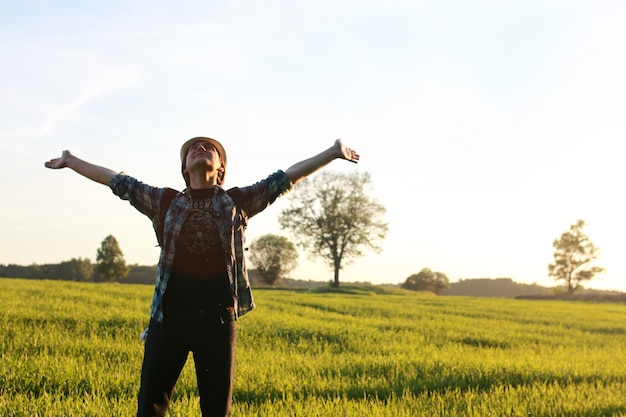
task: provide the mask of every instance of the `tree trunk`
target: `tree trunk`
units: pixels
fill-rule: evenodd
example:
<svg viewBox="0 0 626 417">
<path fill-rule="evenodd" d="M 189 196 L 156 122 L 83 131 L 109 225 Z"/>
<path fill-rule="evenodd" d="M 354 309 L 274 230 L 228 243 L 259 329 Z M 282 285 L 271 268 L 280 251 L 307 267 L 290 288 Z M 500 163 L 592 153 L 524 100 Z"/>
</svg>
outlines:
<svg viewBox="0 0 626 417">
<path fill-rule="evenodd" d="M 340 285 L 339 280 L 340 260 L 336 258 L 334 262 L 334 280 L 332 286 L 332 287 L 337 288 L 339 288 Z"/>
</svg>

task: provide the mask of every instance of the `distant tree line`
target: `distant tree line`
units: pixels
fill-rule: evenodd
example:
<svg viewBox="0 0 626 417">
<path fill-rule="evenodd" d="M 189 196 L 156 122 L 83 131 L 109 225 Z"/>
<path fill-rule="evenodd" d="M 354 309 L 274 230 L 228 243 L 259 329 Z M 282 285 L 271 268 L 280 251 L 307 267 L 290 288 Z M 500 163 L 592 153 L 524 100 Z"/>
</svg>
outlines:
<svg viewBox="0 0 626 417">
<path fill-rule="evenodd" d="M 0 277 L 9 278 L 44 279 L 78 281 L 114 281 L 123 282 L 154 283 L 156 272 L 156 267 L 134 266 L 128 266 L 125 262 L 120 246 L 114 236 L 109 235 L 102 242 L 100 247 L 97 251 L 97 263 L 93 264 L 89 258 L 76 258 L 56 264 L 34 264 L 27 266 L 12 264 L 0 264 Z"/>
<path fill-rule="evenodd" d="M 12 264 L 5 265 L 0 263 L 0 277 L 9 278 L 45 279 L 79 281 L 92 281 L 94 277 L 94 267 L 91 261 L 86 258 L 75 258 L 56 264 L 34 264 L 27 266 Z"/>
<path fill-rule="evenodd" d="M 519 283 L 510 278 L 497 278 L 493 279 L 487 278 L 476 278 L 472 279 L 461 279 L 460 281 L 450 284 L 450 286 L 442 295 L 453 295 L 512 298 L 529 295 L 545 295 L 554 293 L 554 289 L 534 284 L 529 284 Z"/>
<path fill-rule="evenodd" d="M 32 264 L 27 266 L 14 264 L 0 264 L 0 278 L 44 279 L 89 282 L 103 282 L 109 280 L 97 274 L 94 264 L 88 259 L 78 258 L 56 264 Z M 150 266 L 144 266 L 143 265 L 128 265 L 129 271 L 127 275 L 116 280 L 116 282 L 125 283 L 148 284 L 154 284 L 156 277 L 156 265 Z"/>
</svg>

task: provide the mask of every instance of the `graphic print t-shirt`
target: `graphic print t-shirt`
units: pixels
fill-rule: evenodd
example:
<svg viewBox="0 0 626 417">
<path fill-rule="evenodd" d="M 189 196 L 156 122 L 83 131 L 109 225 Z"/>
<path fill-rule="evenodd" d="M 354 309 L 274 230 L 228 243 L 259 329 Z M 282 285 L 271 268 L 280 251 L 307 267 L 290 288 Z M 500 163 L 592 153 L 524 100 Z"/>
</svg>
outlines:
<svg viewBox="0 0 626 417">
<path fill-rule="evenodd" d="M 183 225 L 177 240 L 173 271 L 168 285 L 166 297 L 167 303 L 173 306 L 189 308 L 204 307 L 211 304 L 228 304 L 232 303 L 221 239 L 217 225 L 218 213 L 214 210 L 212 205 L 213 189 L 190 190 L 190 194 L 193 200 L 192 207 Z"/>
</svg>

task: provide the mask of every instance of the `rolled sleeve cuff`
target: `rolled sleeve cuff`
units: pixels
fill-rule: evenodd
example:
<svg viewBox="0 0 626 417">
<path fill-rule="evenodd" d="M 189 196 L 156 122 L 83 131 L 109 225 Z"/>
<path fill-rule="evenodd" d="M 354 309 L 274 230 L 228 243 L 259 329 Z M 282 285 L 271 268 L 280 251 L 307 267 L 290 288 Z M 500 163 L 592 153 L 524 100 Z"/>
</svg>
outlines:
<svg viewBox="0 0 626 417">
<path fill-rule="evenodd" d="M 130 184 L 133 178 L 129 176 L 124 172 L 120 172 L 114 176 L 110 182 L 109 187 L 116 196 L 123 198 L 127 193 Z"/>
<path fill-rule="evenodd" d="M 270 176 L 270 180 L 273 184 L 278 193 L 279 196 L 284 194 L 288 192 L 293 188 L 293 184 L 285 172 L 281 170 L 278 170 Z"/>
</svg>

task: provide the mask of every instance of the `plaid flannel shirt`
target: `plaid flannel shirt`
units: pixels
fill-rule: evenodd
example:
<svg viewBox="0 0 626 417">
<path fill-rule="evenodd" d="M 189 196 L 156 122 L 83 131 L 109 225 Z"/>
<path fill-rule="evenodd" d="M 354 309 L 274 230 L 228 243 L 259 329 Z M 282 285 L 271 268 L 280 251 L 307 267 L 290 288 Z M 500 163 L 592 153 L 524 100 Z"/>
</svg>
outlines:
<svg viewBox="0 0 626 417">
<path fill-rule="evenodd" d="M 275 201 L 278 197 L 291 190 L 292 184 L 284 171 L 277 171 L 265 179 L 246 187 L 239 188 L 238 206 L 223 188 L 217 186 L 213 198 L 213 208 L 217 213 L 217 222 L 224 253 L 224 259 L 237 314 L 240 316 L 252 310 L 255 306 L 246 269 L 244 254 L 245 231 L 247 224 L 247 220 L 263 210 Z M 164 239 L 158 264 L 156 282 L 151 307 L 151 317 L 159 322 L 163 321 L 163 308 L 162 301 L 174 263 L 175 244 L 191 206 L 192 199 L 186 190 L 177 194 L 171 203 L 164 220 Z M 156 230 L 159 221 L 161 197 L 166 189 L 147 185 L 121 172 L 112 179 L 110 187 L 114 194 L 124 200 L 128 200 L 136 209 L 151 219 Z"/>
</svg>

